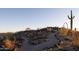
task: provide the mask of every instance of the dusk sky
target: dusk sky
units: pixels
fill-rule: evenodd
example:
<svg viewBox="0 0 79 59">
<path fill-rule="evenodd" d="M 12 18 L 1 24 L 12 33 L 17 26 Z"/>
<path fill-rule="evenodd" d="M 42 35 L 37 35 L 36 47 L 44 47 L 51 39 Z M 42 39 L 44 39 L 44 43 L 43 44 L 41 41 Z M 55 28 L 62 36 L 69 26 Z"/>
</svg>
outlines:
<svg viewBox="0 0 79 59">
<path fill-rule="evenodd" d="M 24 30 L 27 28 L 35 29 L 40 28 L 46 27 L 49 26 L 55 27 L 54 26 L 62 27 L 65 22 L 67 22 L 70 27 L 69 21 L 70 22 L 68 18 L 67 19 L 67 15 L 70 15 L 70 10 L 74 11 L 73 12 L 74 17 L 75 15 L 74 22 L 74 28 L 77 27 L 75 28 L 79 28 L 79 9 L 74 9 L 60 8 L 11 8 L 13 9 L 9 8 L 2 8 L 4 9 L 0 8 L 0 32 L 14 32 Z M 66 25 L 65 26 L 66 28 Z"/>
</svg>

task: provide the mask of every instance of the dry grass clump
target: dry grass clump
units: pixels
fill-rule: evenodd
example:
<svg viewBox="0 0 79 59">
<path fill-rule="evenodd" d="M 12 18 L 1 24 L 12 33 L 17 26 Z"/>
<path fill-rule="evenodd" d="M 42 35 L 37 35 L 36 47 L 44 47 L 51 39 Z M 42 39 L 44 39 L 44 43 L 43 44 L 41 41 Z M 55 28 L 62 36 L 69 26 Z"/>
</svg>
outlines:
<svg viewBox="0 0 79 59">
<path fill-rule="evenodd" d="M 69 35 L 68 34 L 68 32 L 69 30 L 63 27 L 59 30 L 60 35 L 65 36 Z"/>
<path fill-rule="evenodd" d="M 79 47 L 79 32 L 74 30 L 67 29 L 63 28 L 62 27 L 60 31 L 59 31 L 62 36 L 66 37 L 66 36 L 70 37 L 71 43 L 72 41 L 72 46 Z"/>
<path fill-rule="evenodd" d="M 15 41 L 13 41 L 9 39 L 5 39 L 3 42 L 3 44 L 4 48 L 13 49 L 15 46 Z"/>
<path fill-rule="evenodd" d="M 76 31 L 73 35 L 73 41 L 72 42 L 73 46 L 79 47 L 79 32 Z"/>
</svg>

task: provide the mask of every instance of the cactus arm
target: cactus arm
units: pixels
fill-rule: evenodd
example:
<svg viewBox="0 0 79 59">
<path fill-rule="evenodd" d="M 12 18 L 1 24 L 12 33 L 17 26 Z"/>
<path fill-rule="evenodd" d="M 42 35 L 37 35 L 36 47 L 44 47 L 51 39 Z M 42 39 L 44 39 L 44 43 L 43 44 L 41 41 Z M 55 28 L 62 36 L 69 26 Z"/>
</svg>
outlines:
<svg viewBox="0 0 79 59">
<path fill-rule="evenodd" d="M 68 14 L 68 19 L 72 20 L 71 19 Z"/>
</svg>

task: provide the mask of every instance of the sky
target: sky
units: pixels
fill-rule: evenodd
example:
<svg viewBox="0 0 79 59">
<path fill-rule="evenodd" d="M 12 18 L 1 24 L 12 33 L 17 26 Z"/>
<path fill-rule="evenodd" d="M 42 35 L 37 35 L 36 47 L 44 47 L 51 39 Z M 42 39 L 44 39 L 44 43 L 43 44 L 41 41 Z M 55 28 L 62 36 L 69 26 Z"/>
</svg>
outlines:
<svg viewBox="0 0 79 59">
<path fill-rule="evenodd" d="M 72 10 L 73 14 L 74 17 L 75 15 L 74 22 L 74 26 L 73 24 L 74 28 L 79 28 L 79 22 L 78 24 L 79 20 L 79 10 L 77 7 L 76 9 L 74 8 L 70 9 L 72 8 L 0 8 L 0 30 L 1 34 L 3 32 L 14 32 L 24 30 L 26 30 L 26 28 L 37 29 L 37 28 L 50 27 L 50 26 L 54 27 L 55 26 L 62 27 L 65 22 L 68 23 L 68 28 L 70 28 L 70 21 L 67 16 L 69 15 L 70 17 L 70 10 Z M 67 25 L 66 24 L 63 26 L 67 28 Z"/>
</svg>

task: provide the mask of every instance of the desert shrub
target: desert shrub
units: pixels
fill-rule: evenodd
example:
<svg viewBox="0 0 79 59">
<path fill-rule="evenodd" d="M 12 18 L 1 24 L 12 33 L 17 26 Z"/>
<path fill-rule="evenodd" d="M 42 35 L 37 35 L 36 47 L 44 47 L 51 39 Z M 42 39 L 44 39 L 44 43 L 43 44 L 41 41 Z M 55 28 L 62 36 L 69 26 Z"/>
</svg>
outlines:
<svg viewBox="0 0 79 59">
<path fill-rule="evenodd" d="M 79 39 L 76 39 L 72 41 L 72 45 L 76 47 L 79 47 Z"/>
</svg>

